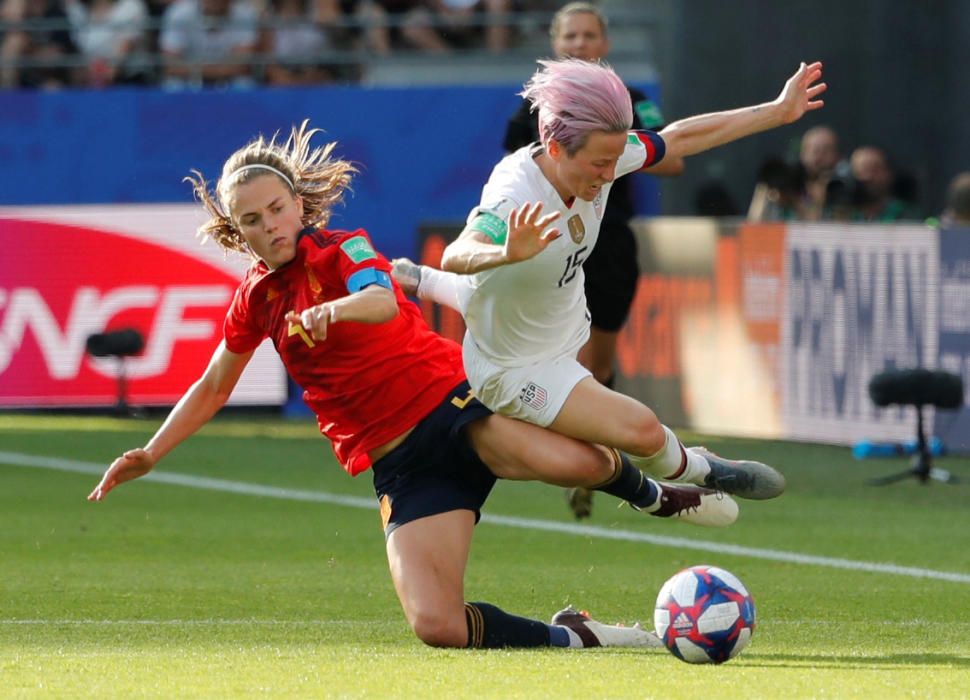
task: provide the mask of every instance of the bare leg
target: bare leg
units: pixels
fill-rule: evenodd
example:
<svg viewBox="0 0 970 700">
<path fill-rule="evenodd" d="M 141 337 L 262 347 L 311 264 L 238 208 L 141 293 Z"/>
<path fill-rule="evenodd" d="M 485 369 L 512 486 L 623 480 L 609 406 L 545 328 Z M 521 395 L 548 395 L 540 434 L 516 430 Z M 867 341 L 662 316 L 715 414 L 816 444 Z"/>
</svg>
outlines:
<svg viewBox="0 0 970 700">
<path fill-rule="evenodd" d="M 469 510 L 456 510 L 416 520 L 397 528 L 387 539 L 386 548 L 392 579 L 407 620 L 419 639 L 431 646 L 452 647 L 465 647 L 468 642 L 468 631 L 465 617 L 463 579 L 469 553 L 475 515 Z"/>
</svg>

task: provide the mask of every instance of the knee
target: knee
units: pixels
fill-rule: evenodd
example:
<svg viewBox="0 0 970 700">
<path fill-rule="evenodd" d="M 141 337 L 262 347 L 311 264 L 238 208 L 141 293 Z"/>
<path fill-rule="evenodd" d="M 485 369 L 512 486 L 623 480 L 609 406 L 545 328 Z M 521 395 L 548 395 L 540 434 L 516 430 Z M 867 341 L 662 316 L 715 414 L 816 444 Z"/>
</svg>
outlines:
<svg viewBox="0 0 970 700">
<path fill-rule="evenodd" d="M 463 611 L 459 616 L 445 614 L 438 611 L 421 611 L 411 616 L 410 623 L 415 635 L 424 643 L 433 647 L 462 648 L 467 646 L 468 639 L 467 626 Z"/>
<path fill-rule="evenodd" d="M 660 451 L 665 446 L 666 436 L 661 423 L 654 412 L 645 405 L 639 410 L 630 415 L 626 427 L 627 438 L 626 440 L 628 447 L 622 448 L 632 454 L 640 456 L 651 456 Z"/>
</svg>

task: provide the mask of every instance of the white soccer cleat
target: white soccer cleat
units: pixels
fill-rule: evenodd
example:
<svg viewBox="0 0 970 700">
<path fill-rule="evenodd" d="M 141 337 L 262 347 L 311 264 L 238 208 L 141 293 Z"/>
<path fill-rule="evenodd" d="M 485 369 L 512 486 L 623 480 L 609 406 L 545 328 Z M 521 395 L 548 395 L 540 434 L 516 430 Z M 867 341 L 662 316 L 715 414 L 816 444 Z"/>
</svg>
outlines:
<svg viewBox="0 0 970 700">
<path fill-rule="evenodd" d="M 664 648 L 664 644 L 653 631 L 645 630 L 637 623 L 631 627 L 620 625 L 609 625 L 597 622 L 584 613 L 576 610 L 570 606 L 556 613 L 551 620 L 552 625 L 565 627 L 576 633 L 582 642 L 584 648 L 595 647 L 658 648 Z"/>
<path fill-rule="evenodd" d="M 734 523 L 738 518 L 739 507 L 732 497 L 722 492 L 694 486 L 654 481 L 659 491 L 659 496 L 653 505 L 638 509 L 656 517 L 674 518 L 697 525 L 712 527 L 725 527 Z"/>
</svg>

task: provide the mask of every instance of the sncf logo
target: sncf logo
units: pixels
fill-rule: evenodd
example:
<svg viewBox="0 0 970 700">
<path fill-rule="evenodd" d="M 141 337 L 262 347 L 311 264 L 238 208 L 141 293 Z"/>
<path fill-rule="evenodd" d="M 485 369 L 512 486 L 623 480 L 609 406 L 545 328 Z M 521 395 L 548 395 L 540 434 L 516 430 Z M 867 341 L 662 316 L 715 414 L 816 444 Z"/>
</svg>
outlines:
<svg viewBox="0 0 970 700">
<path fill-rule="evenodd" d="M 202 372 L 222 335 L 222 322 L 238 281 L 228 272 L 190 254 L 135 237 L 59 223 L 0 219 L 0 246 L 11 253 L 0 258 L 0 405 L 83 405 L 110 402 L 116 391 L 116 363 L 111 359 L 95 359 L 85 354 L 88 335 L 127 326 L 137 328 L 147 340 L 143 353 L 125 361 L 131 399 L 144 403 L 167 403 L 177 399 Z M 196 244 L 185 230 L 172 231 L 172 236 L 187 237 L 193 248 Z"/>
<path fill-rule="evenodd" d="M 147 345 L 143 354 L 128 361 L 127 376 L 132 379 L 154 376 L 169 370 L 176 342 L 187 340 L 219 341 L 221 329 L 213 319 L 192 318 L 192 310 L 203 308 L 217 308 L 220 318 L 231 298 L 232 288 L 226 285 L 165 286 L 123 287 L 103 292 L 91 287 L 81 287 L 75 290 L 64 325 L 60 324 L 51 305 L 37 288 L 0 289 L 0 375 L 9 368 L 17 352 L 23 349 L 28 335 L 32 336 L 48 376 L 56 380 L 77 379 L 85 354 L 85 343 L 88 335 L 103 330 L 118 316 L 136 310 L 149 311 L 152 318 L 146 331 Z M 113 378 L 116 372 L 109 361 L 90 359 L 92 371 Z"/>
</svg>

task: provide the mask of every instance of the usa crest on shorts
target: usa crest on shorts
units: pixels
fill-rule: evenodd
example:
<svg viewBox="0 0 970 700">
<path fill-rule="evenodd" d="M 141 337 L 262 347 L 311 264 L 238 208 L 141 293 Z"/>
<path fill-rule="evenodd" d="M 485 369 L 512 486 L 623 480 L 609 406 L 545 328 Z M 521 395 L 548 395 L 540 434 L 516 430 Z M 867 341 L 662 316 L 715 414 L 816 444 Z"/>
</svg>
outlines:
<svg viewBox="0 0 970 700">
<path fill-rule="evenodd" d="M 520 392 L 520 400 L 534 409 L 539 410 L 545 407 L 548 397 L 547 390 L 530 381 Z"/>
</svg>

